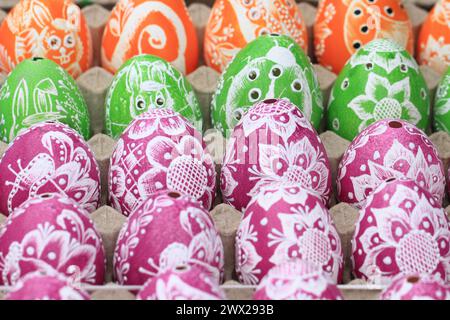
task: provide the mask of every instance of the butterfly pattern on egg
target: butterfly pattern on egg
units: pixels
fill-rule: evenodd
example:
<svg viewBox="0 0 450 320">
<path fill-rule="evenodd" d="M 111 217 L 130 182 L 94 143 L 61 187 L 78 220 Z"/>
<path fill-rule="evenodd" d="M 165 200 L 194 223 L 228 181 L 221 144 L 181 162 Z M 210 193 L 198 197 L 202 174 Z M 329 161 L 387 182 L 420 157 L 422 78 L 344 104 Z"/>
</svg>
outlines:
<svg viewBox="0 0 450 320">
<path fill-rule="evenodd" d="M 7 16 L 0 29 L 2 36 L 0 42 L 0 73 L 9 73 L 15 65 L 26 59 L 34 57 L 45 57 L 54 61 L 64 68 L 75 78 L 88 69 L 92 65 L 93 53 L 91 35 L 84 17 L 81 12 L 80 8 L 69 0 L 49 0 L 45 1 L 37 0 L 23 0 L 16 5 Z"/>
<path fill-rule="evenodd" d="M 243 49 L 229 65 L 219 81 L 218 88 L 212 99 L 212 120 L 213 126 L 222 131 L 223 135 L 228 136 L 247 110 L 255 104 L 265 99 L 282 98 L 290 101 L 301 109 L 306 118 L 312 122 L 317 130 L 322 118 L 323 106 L 323 98 L 315 72 L 308 58 L 294 40 L 286 36 L 274 34 L 260 37 L 252 42 Z"/>
<path fill-rule="evenodd" d="M 108 21 L 103 35 L 101 55 L 102 66 L 114 74 L 125 61 L 139 54 L 152 54 L 160 57 L 171 63 L 184 74 L 188 74 L 195 70 L 198 63 L 198 50 L 197 35 L 185 4 L 184 0 L 121 0 L 115 6 Z"/>
<path fill-rule="evenodd" d="M 318 12 L 314 28 L 315 54 L 320 64 L 328 68 L 338 74 L 347 60 L 354 53 L 365 44 L 374 39 L 380 39 L 385 38 L 393 40 L 405 48 L 412 54 L 414 51 L 414 40 L 412 30 L 412 24 L 406 11 L 401 1 L 395 0 L 338 0 L 336 1 L 324 0 L 319 3 Z"/>
<path fill-rule="evenodd" d="M 419 36 L 417 47 L 417 59 L 420 64 L 427 65 L 431 67 L 440 74 L 445 73 L 450 64 L 450 0 L 440 0 L 435 6 L 422 26 Z"/>
<path fill-rule="evenodd" d="M 204 48 L 205 54 L 205 58 L 207 65 L 220 72 L 224 70 L 236 54 L 250 42 L 262 35 L 277 33 L 289 35 L 306 51 L 308 42 L 306 27 L 301 14 L 294 0 L 217 0 L 214 5 L 206 28 Z"/>
<path fill-rule="evenodd" d="M 141 55 L 133 58 L 126 62 L 117 73 L 108 91 L 105 102 L 106 106 L 106 133 L 112 137 L 117 139 L 130 123 L 134 119 L 141 114 L 149 111 L 153 109 L 166 108 L 170 108 L 178 112 L 191 122 L 197 130 L 202 131 L 203 123 L 202 114 L 198 100 L 191 85 L 181 73 L 164 60 L 155 56 L 147 55 Z"/>
</svg>

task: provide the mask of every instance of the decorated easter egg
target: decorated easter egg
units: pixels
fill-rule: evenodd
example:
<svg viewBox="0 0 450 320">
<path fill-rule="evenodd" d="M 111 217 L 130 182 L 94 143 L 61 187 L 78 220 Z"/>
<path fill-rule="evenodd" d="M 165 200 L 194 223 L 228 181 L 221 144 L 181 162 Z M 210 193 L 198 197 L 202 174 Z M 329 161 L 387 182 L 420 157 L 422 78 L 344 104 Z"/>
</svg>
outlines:
<svg viewBox="0 0 450 320">
<path fill-rule="evenodd" d="M 245 0 L 216 0 L 214 5 L 206 27 L 204 44 L 205 60 L 207 65 L 221 73 L 238 52 L 250 42 L 262 35 L 274 33 L 283 34 L 292 37 L 299 46 L 306 52 L 308 43 L 306 26 L 299 9 L 294 0 L 265 0 L 261 1 Z"/>
<path fill-rule="evenodd" d="M 51 60 L 38 58 L 25 60 L 17 65 L 13 71 L 9 74 L 0 90 L 0 117 L 2 124 L 0 131 L 0 138 L 5 142 L 10 142 L 22 130 L 42 121 L 53 120 L 62 122 L 74 129 L 87 140 L 91 137 L 89 115 L 85 101 L 72 77 L 66 71 Z"/>
<path fill-rule="evenodd" d="M 201 132 L 202 130 L 202 114 L 195 94 L 190 84 L 183 75 L 164 60 L 155 56 L 149 55 L 139 55 L 127 61 L 120 69 L 115 76 L 106 96 L 106 133 L 116 139 L 117 139 L 135 117 L 150 110 L 160 108 L 171 108 L 178 112 L 187 119 Z"/>
<path fill-rule="evenodd" d="M 0 28 L 0 73 L 9 73 L 17 64 L 26 59 L 37 57 L 43 57 L 53 60 L 70 73 L 75 78 L 91 67 L 93 56 L 92 42 L 90 32 L 85 19 L 79 7 L 70 0 L 22 0 L 10 11 Z"/>
<path fill-rule="evenodd" d="M 301 110 L 317 129 L 322 119 L 323 109 L 322 93 L 314 70 L 308 58 L 295 41 L 287 36 L 273 34 L 260 37 L 247 45 L 235 58 L 230 64 L 219 81 L 218 89 L 212 99 L 211 118 L 213 125 L 228 137 L 234 127 L 239 121 L 247 110 L 256 103 L 266 99 L 281 98 L 289 100 Z"/>
<path fill-rule="evenodd" d="M 333 87 L 327 111 L 328 128 L 347 140 L 351 141 L 363 130 L 372 123 L 384 119 L 403 119 L 424 130 L 428 127 L 430 115 L 430 94 L 424 78 L 416 62 L 404 49 L 393 42 L 386 40 L 375 40 L 358 51 L 349 61 L 339 75 Z"/>
<path fill-rule="evenodd" d="M 12 213 L 15 208 L 19 206 L 28 199 L 44 193 L 59 193 L 74 200 L 86 211 L 93 212 L 98 206 L 100 199 L 100 175 L 98 165 L 91 150 L 84 140 L 72 129 L 63 124 L 55 122 L 41 122 L 20 133 L 8 147 L 0 161 L 0 211 L 6 215 Z"/>
<path fill-rule="evenodd" d="M 318 266 L 305 260 L 293 259 L 282 263 L 272 268 L 262 280 L 258 286 L 253 297 L 254 300 L 343 300 L 343 297 L 336 285 L 324 271 Z"/>
<path fill-rule="evenodd" d="M 447 71 L 440 82 L 440 83 L 436 92 L 433 111 L 434 111 L 434 128 L 438 131 L 445 131 L 450 133 L 450 67 Z"/>
<path fill-rule="evenodd" d="M 72 284 L 70 279 L 57 273 L 50 275 L 46 275 L 40 272 L 33 272 L 35 273 L 30 273 L 19 279 L 19 280 L 6 295 L 5 300 L 90 300 L 88 293 Z"/>
<path fill-rule="evenodd" d="M 217 280 L 209 274 L 205 272 L 200 268 L 193 265 L 180 266 L 163 272 L 148 280 L 140 291 L 137 296 L 137 300 L 225 300 L 225 295 Z"/>
<path fill-rule="evenodd" d="M 380 296 L 381 300 L 450 300 L 450 289 L 441 279 L 427 275 L 412 275 L 408 276 L 400 275 L 395 278 L 387 288 L 383 290 Z"/>
<path fill-rule="evenodd" d="M 13 285 L 24 275 L 37 271 L 50 275 L 59 272 L 71 278 L 75 281 L 92 284 L 103 284 L 105 267 L 106 262 L 102 240 L 87 212 L 70 199 L 55 193 L 49 193 L 36 196 L 26 201 L 11 214 L 0 230 L 0 258 L 3 263 L 0 266 L 1 275 L 0 284 L 5 285 Z"/>
<path fill-rule="evenodd" d="M 320 64 L 334 72 L 339 73 L 349 58 L 360 48 L 374 39 L 391 39 L 407 50 L 412 54 L 414 53 L 414 37 L 411 22 L 401 0 L 321 0 L 319 5 L 314 28 L 314 38 L 315 54 Z"/>
<path fill-rule="evenodd" d="M 430 66 L 436 71 L 441 74 L 445 72 L 450 64 L 450 0 L 441 0 L 436 3 L 433 9 L 429 14 L 426 20 L 422 25 L 417 46 L 417 55 L 419 63 Z"/>
<path fill-rule="evenodd" d="M 197 34 L 186 7 L 184 0 L 120 0 L 114 8 L 106 25 L 103 36 L 101 54 L 102 66 L 114 74 L 128 59 L 140 54 L 150 54 L 158 56 L 171 63 L 179 70 L 185 74 L 194 71 L 198 63 L 198 45 Z"/>
<path fill-rule="evenodd" d="M 260 191 L 249 204 L 245 211 L 244 216 L 238 229 L 236 237 L 236 271 L 240 282 L 247 285 L 254 285 L 259 283 L 272 267 L 291 259 L 297 258 L 306 260 L 318 266 L 332 278 L 335 283 L 342 281 L 343 263 L 343 257 L 340 239 L 329 213 L 321 200 L 314 195 L 304 190 L 299 184 L 291 183 L 275 183 L 261 187 Z"/>
<path fill-rule="evenodd" d="M 201 134 L 182 117 L 171 109 L 154 109 L 137 117 L 124 132 L 117 143 L 112 156 L 109 174 L 109 189 L 111 203 L 113 207 L 127 216 L 148 196 L 165 188 L 189 195 L 200 201 L 206 209 L 210 209 L 215 197 L 215 166 L 211 156 L 207 151 Z"/>
<path fill-rule="evenodd" d="M 213 277 L 217 284 L 222 277 L 224 262 L 224 254 L 222 242 L 211 217 L 198 201 L 189 196 L 172 191 L 161 191 L 151 196 L 139 206 L 128 218 L 119 235 L 114 255 L 114 270 L 116 279 L 120 284 L 129 285 L 143 285 L 147 280 L 174 268 L 184 267 L 188 265 L 195 265 Z"/>
<path fill-rule="evenodd" d="M 252 197 L 256 195 L 261 187 L 276 182 L 294 182 L 316 194 L 326 205 L 329 201 L 331 190 L 331 174 L 328 160 L 324 146 L 311 124 L 303 115 L 296 106 L 285 100 L 269 99 L 256 104 L 245 114 L 240 122 L 235 128 L 229 140 L 224 157 L 221 173 L 221 188 L 223 200 L 238 210 L 245 209 Z"/>
<path fill-rule="evenodd" d="M 388 179 L 406 177 L 414 180 L 422 187 L 430 192 L 438 203 L 442 203 L 445 191 L 445 178 L 444 169 L 436 148 L 423 132 L 405 121 L 397 120 L 382 120 L 373 124 L 363 131 L 352 143 L 346 151 L 338 167 L 337 180 L 337 195 L 340 201 L 351 204 L 358 208 L 363 207 L 367 196 L 376 189 L 379 184 Z"/>
<path fill-rule="evenodd" d="M 439 276 L 445 281 L 449 281 L 450 273 L 450 236 L 449 221 L 443 208 L 428 191 L 412 180 L 401 178 L 392 178 L 379 185 L 367 199 L 365 207 L 361 210 L 352 242 L 352 250 L 353 270 L 356 277 L 365 279 L 372 283 L 381 284 L 391 280 L 395 275 L 426 274 Z"/>
</svg>

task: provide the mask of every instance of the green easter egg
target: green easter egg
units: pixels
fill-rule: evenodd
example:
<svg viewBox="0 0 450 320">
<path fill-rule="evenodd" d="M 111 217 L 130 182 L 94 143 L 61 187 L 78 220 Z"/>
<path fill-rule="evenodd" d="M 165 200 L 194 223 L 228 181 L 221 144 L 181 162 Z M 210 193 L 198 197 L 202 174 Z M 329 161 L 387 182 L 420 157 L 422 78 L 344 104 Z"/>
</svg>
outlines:
<svg viewBox="0 0 450 320">
<path fill-rule="evenodd" d="M 219 86 L 212 100 L 212 124 L 222 132 L 224 136 L 229 136 L 232 130 L 246 111 L 257 102 L 267 99 L 276 98 L 283 98 L 288 100 L 299 108 L 318 130 L 322 118 L 323 110 L 323 102 L 322 95 L 314 69 L 308 57 L 292 38 L 282 35 L 272 34 L 258 37 L 241 50 L 227 67 L 219 82 Z"/>
<path fill-rule="evenodd" d="M 436 92 L 434 107 L 434 127 L 436 131 L 445 131 L 450 133 L 450 68 L 448 68 L 446 73 L 443 77 Z"/>
<path fill-rule="evenodd" d="M 39 58 L 25 60 L 16 66 L 6 79 L 0 90 L 0 131 L 1 139 L 8 144 L 22 130 L 42 121 L 58 121 L 66 124 L 74 129 L 87 140 L 90 136 L 90 124 L 89 115 L 85 101 L 72 77 L 62 68 L 51 60 Z"/>
<path fill-rule="evenodd" d="M 140 55 L 134 57 L 126 62 L 117 72 L 109 89 L 106 99 L 106 133 L 116 139 L 121 135 L 134 118 L 143 113 L 156 108 L 170 108 L 178 112 L 188 120 L 200 131 L 202 130 L 202 115 L 200 106 L 191 85 L 184 76 L 169 63 L 158 57 L 151 55 Z"/>
<path fill-rule="evenodd" d="M 339 75 L 332 90 L 327 111 L 327 120 L 328 128 L 344 138 L 351 141 L 364 129 L 372 123 L 382 119 L 403 119 L 424 130 L 428 127 L 430 114 L 430 94 L 424 78 L 416 62 L 404 48 L 389 40 L 381 39 L 371 42 L 355 53 L 349 60 Z"/>
</svg>

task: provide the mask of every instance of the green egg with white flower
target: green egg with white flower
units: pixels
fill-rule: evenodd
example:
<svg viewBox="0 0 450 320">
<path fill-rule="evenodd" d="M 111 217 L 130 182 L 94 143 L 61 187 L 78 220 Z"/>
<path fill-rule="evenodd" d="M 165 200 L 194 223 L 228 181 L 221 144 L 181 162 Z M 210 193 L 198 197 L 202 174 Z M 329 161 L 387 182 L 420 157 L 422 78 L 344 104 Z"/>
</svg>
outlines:
<svg viewBox="0 0 450 320">
<path fill-rule="evenodd" d="M 441 80 L 436 92 L 434 104 L 434 129 L 437 131 L 445 131 L 450 133 L 450 68 L 448 68 L 446 73 Z"/>
<path fill-rule="evenodd" d="M 21 61 L 7 77 L 0 90 L 0 139 L 7 143 L 13 140 L 19 132 L 37 123 L 47 121 L 59 121 L 69 126 L 80 134 L 87 141 L 91 135 L 89 113 L 85 101 L 72 77 L 61 67 L 53 61 L 41 58 L 34 58 Z"/>
<path fill-rule="evenodd" d="M 284 35 L 272 34 L 258 37 L 241 50 L 230 63 L 222 75 L 216 92 L 212 99 L 211 118 L 213 126 L 222 132 L 224 136 L 228 137 L 245 112 L 257 102 L 268 99 L 281 98 L 288 100 L 299 108 L 318 130 L 323 114 L 323 104 L 322 93 L 313 67 L 308 57 L 293 39 Z"/>
<path fill-rule="evenodd" d="M 136 56 L 128 60 L 117 72 L 108 91 L 105 102 L 106 113 L 105 120 L 106 133 L 113 138 L 117 139 L 133 120 L 137 116 L 150 110 L 157 109 L 170 108 L 178 112 L 194 125 L 200 132 L 202 131 L 203 121 L 201 109 L 197 98 L 191 85 L 185 77 L 167 61 L 156 56 L 143 54 Z"/>
<path fill-rule="evenodd" d="M 327 110 L 327 124 L 328 128 L 347 140 L 352 140 L 369 125 L 381 119 L 403 119 L 423 130 L 428 128 L 430 120 L 430 94 L 425 80 L 416 62 L 405 49 L 391 40 L 378 39 L 369 43 L 354 54 L 349 60 L 339 75 L 332 89 Z"/>
</svg>

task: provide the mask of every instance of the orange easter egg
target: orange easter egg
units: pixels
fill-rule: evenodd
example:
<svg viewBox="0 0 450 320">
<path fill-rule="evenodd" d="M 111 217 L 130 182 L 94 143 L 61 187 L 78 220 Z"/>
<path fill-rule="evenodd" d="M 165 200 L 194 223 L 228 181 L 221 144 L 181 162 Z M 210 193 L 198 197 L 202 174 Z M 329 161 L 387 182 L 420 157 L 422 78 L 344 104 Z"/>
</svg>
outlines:
<svg viewBox="0 0 450 320">
<path fill-rule="evenodd" d="M 9 13 L 3 22 L 0 28 L 0 73 L 8 73 L 19 63 L 26 59 L 37 57 L 43 57 L 54 61 L 67 70 L 74 78 L 91 67 L 93 55 L 91 35 L 85 19 L 79 7 L 70 0 L 21 0 Z"/>
<path fill-rule="evenodd" d="M 118 70 L 125 61 L 137 55 L 144 54 L 155 55 L 168 61 L 180 71 L 187 74 L 195 70 L 198 64 L 198 42 L 195 29 L 185 4 L 183 0 L 119 0 L 112 12 L 103 35 L 101 58 L 103 67 L 114 73 Z"/>
<path fill-rule="evenodd" d="M 206 29 L 204 43 L 205 61 L 207 65 L 220 72 L 222 72 L 237 53 L 250 42 L 261 35 L 275 33 L 291 36 L 307 53 L 307 33 L 305 24 L 300 11 L 294 0 L 216 0 L 211 13 Z"/>
<path fill-rule="evenodd" d="M 351 55 L 364 45 L 377 38 L 387 38 L 395 41 L 404 47 L 413 55 L 414 49 L 414 42 L 411 22 L 401 0 L 322 0 L 319 4 L 318 12 L 314 28 L 314 37 L 315 55 L 320 64 L 329 69 L 335 73 L 339 73 Z"/>
<path fill-rule="evenodd" d="M 450 64 L 450 0 L 440 0 L 435 6 L 428 16 L 422 27 L 419 37 L 417 48 L 417 57 L 419 64 L 428 65 L 438 72 L 442 74 L 445 72 Z"/>
</svg>

